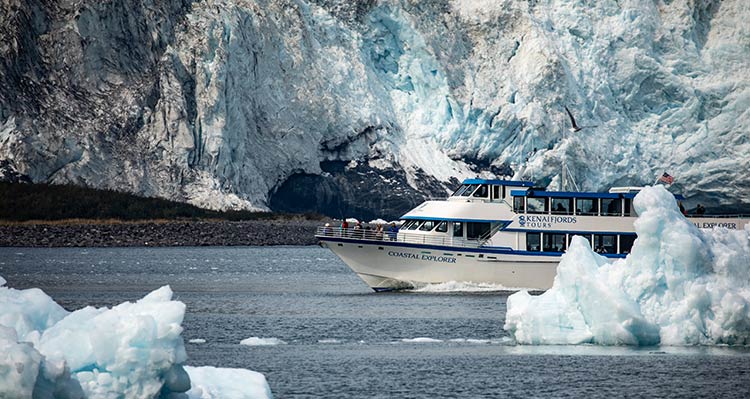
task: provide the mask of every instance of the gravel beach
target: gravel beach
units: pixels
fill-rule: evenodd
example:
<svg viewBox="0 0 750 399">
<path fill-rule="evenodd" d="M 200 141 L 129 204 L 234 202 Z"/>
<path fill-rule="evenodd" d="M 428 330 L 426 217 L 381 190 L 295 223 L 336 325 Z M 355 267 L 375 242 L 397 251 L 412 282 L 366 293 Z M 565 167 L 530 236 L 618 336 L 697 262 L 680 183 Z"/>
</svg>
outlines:
<svg viewBox="0 0 750 399">
<path fill-rule="evenodd" d="M 0 247 L 101 247 L 162 246 L 238 246 L 251 245 L 256 246 L 279 245 L 316 245 L 317 241 L 314 236 L 316 227 L 323 225 L 325 221 L 309 220 L 268 220 L 238 221 L 209 220 L 205 221 L 154 221 L 132 222 L 100 222 L 32 223 L 0 225 Z"/>
</svg>

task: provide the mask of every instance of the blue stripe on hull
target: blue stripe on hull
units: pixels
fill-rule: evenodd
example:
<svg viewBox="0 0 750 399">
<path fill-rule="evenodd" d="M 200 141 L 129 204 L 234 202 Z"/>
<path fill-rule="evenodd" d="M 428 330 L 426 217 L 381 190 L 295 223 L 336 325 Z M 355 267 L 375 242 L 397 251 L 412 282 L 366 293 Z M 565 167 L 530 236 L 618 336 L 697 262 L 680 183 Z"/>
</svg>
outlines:
<svg viewBox="0 0 750 399">
<path fill-rule="evenodd" d="M 334 237 L 316 236 L 319 240 L 324 241 L 348 243 L 361 244 L 377 246 L 390 246 L 411 248 L 420 249 L 430 249 L 447 251 L 452 252 L 467 252 L 480 253 L 499 254 L 529 256 L 537 256 L 560 257 L 564 252 L 542 252 L 524 251 L 508 249 L 499 249 L 491 247 L 469 248 L 445 246 L 412 243 L 395 241 L 376 241 Z M 601 254 L 608 258 L 624 258 L 627 254 Z"/>
</svg>

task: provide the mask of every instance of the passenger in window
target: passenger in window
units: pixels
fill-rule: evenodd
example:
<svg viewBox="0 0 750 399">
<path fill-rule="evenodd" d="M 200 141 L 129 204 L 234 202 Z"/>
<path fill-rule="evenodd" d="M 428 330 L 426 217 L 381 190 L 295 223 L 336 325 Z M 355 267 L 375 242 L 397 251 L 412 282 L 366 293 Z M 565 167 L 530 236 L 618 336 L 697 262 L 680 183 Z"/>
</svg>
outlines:
<svg viewBox="0 0 750 399">
<path fill-rule="evenodd" d="M 558 202 L 555 209 L 556 213 L 561 213 L 563 214 L 567 212 L 566 208 L 560 203 Z"/>
<path fill-rule="evenodd" d="M 696 214 L 701 215 L 705 214 L 705 208 L 700 204 L 698 204 L 696 208 Z"/>
</svg>

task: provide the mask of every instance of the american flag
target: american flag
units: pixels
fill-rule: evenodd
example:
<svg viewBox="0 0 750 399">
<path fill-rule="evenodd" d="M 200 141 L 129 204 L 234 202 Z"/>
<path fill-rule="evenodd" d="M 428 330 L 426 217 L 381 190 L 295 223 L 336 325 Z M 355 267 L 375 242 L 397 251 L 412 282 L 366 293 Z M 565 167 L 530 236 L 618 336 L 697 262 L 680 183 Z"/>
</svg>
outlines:
<svg viewBox="0 0 750 399">
<path fill-rule="evenodd" d="M 674 180 L 674 179 L 672 176 L 665 172 L 660 178 L 659 176 L 658 182 L 661 182 L 669 185 L 673 184 Z"/>
</svg>

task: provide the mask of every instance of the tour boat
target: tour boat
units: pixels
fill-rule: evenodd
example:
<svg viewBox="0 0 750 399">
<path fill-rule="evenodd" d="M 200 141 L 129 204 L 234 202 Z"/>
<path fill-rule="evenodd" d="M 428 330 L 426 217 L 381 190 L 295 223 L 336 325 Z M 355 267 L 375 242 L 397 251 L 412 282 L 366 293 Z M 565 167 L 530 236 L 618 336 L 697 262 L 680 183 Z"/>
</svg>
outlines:
<svg viewBox="0 0 750 399">
<path fill-rule="evenodd" d="M 398 224 L 382 226 L 382 230 L 376 226 L 320 227 L 315 234 L 321 245 L 332 250 L 374 291 L 402 289 L 428 284 L 456 282 L 489 283 L 512 289 L 546 290 L 552 286 L 560 258 L 574 235 L 584 236 L 589 241 L 593 250 L 609 258 L 626 257 L 636 238 L 633 222 L 637 218 L 631 202 L 641 187 L 615 187 L 606 192 L 547 191 L 528 181 L 468 179 L 449 197 L 442 200 L 428 200 L 402 216 Z M 691 215 L 690 220 L 700 228 L 721 227 L 740 230 L 748 222 L 747 218 L 703 215 Z"/>
</svg>

